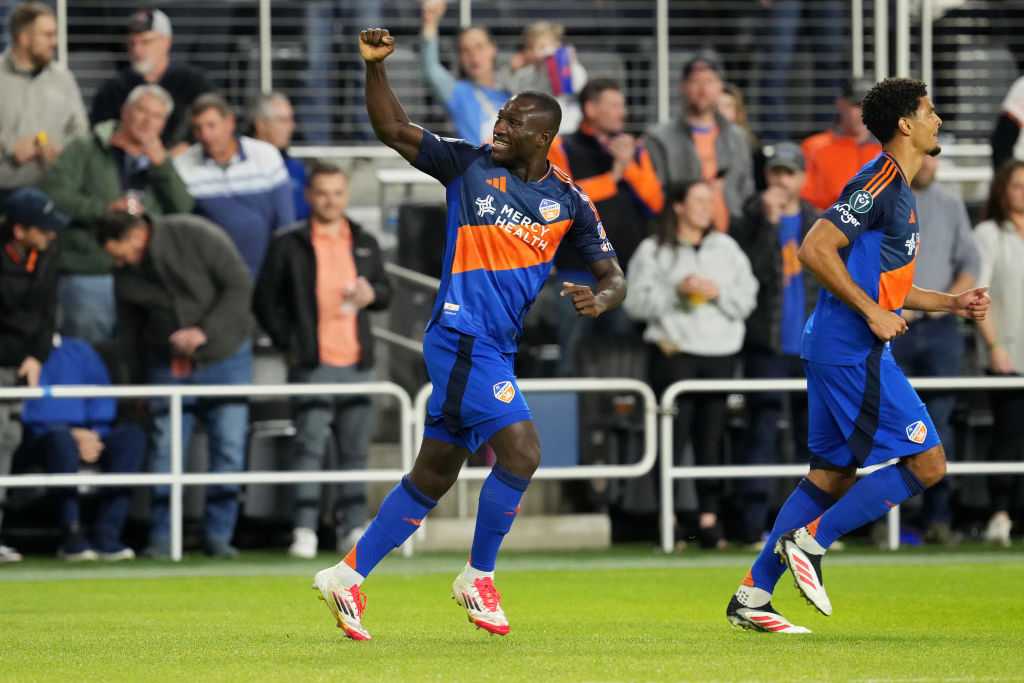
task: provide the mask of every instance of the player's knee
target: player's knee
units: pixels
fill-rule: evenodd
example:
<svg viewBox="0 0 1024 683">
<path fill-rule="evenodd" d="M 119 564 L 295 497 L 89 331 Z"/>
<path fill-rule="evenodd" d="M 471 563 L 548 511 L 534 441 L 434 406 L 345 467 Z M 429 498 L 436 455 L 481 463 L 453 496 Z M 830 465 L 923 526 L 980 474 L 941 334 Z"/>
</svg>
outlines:
<svg viewBox="0 0 1024 683">
<path fill-rule="evenodd" d="M 940 482 L 945 476 L 947 469 L 947 462 L 942 445 L 938 445 L 909 459 L 907 465 L 910 470 L 925 488 L 929 488 Z"/>
<path fill-rule="evenodd" d="M 500 465 L 506 470 L 519 477 L 530 479 L 539 466 L 541 458 L 541 452 L 539 438 L 532 422 L 525 421 L 510 426 L 499 432 L 491 442 Z"/>
</svg>

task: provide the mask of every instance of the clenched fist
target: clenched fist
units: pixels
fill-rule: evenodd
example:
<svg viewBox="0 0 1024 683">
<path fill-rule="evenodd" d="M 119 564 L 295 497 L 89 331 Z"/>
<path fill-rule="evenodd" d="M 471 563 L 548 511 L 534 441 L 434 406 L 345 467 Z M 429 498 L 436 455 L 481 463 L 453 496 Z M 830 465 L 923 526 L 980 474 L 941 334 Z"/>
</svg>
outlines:
<svg viewBox="0 0 1024 683">
<path fill-rule="evenodd" d="M 372 28 L 361 31 L 359 48 L 361 56 L 367 63 L 374 63 L 383 61 L 394 51 L 395 43 L 394 39 L 387 29 L 377 28 Z"/>
</svg>

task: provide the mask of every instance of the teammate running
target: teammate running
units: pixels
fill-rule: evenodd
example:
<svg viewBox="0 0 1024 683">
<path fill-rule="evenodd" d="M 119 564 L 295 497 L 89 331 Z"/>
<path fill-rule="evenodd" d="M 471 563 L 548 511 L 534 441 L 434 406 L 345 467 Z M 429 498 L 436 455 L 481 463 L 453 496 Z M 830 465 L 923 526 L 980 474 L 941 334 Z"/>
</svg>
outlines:
<svg viewBox="0 0 1024 683">
<path fill-rule="evenodd" d="M 476 147 L 464 141 L 439 137 L 411 123 L 388 83 L 383 62 L 394 50 L 395 42 L 386 29 L 368 29 L 360 34 L 360 53 L 366 64 L 366 105 L 376 136 L 417 168 L 437 178 L 447 188 L 448 220 L 442 281 L 424 341 L 424 357 L 433 386 L 422 447 L 411 472 L 387 495 L 369 528 L 349 554 L 336 565 L 317 573 L 314 584 L 345 634 L 356 641 L 371 638 L 361 622 L 366 602 L 360 586 L 385 554 L 404 543 L 456 480 L 464 461 L 485 442 L 492 447 L 498 460 L 482 487 L 470 559 L 453 583 L 453 597 L 466 611 L 471 623 L 494 634 L 505 635 L 510 631 L 493 578 L 497 552 L 518 511 L 520 501 L 540 460 L 540 444 L 530 413 L 517 384 L 512 367 L 524 316 L 545 282 L 560 242 L 568 236 L 589 264 L 597 282 L 597 290 L 564 282 L 561 296 L 571 296 L 578 314 L 595 317 L 619 305 L 625 296 L 625 279 L 593 204 L 562 171 L 547 162 L 548 149 L 559 128 L 562 111 L 551 96 L 527 91 L 511 98 L 499 112 L 491 145 Z"/>
<path fill-rule="evenodd" d="M 809 633 L 808 629 L 792 624 L 771 606 L 772 591 L 788 565 L 800 593 L 826 617 L 833 611 L 824 587 L 821 565 L 825 552 L 836 539 L 882 516 L 891 508 L 941 481 L 946 471 L 945 454 L 928 411 L 892 357 L 889 341 L 908 330 L 900 309 L 948 313 L 975 320 L 984 319 L 991 302 L 984 287 L 954 295 L 920 288 L 912 285 L 916 255 L 921 247 L 915 200 L 910 184 L 926 155 L 939 155 L 938 134 L 941 122 L 921 81 L 890 78 L 874 86 L 863 100 L 863 121 L 883 146 L 883 153 L 867 164 L 845 187 L 837 203 L 816 222 L 800 247 L 799 259 L 824 285 L 814 312 L 806 323 L 801 348 L 808 383 L 810 470 L 781 508 L 767 542 L 727 607 L 727 619 L 734 625 L 753 630 L 786 633 Z M 894 457 L 900 461 L 856 481 L 856 468 L 884 463 Z"/>
</svg>

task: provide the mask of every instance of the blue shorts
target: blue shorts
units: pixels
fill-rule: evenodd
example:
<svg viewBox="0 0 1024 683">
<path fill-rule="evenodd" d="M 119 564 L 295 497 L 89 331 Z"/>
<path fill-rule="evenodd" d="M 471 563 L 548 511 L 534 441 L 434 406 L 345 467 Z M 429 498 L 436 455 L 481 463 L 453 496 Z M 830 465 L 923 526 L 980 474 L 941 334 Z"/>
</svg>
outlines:
<svg viewBox="0 0 1024 683">
<path fill-rule="evenodd" d="M 868 466 L 920 453 L 940 444 L 939 436 L 924 404 L 895 361 L 888 346 L 879 344 L 874 347 L 864 362 L 854 365 L 831 365 L 804 360 L 808 385 L 809 445 L 812 467 L 831 469 Z"/>
<path fill-rule="evenodd" d="M 486 339 L 463 334 L 435 323 L 424 337 L 424 358 L 433 388 L 427 407 L 427 418 L 423 436 L 461 446 L 473 453 L 502 428 L 514 423 L 533 419 L 517 383 L 514 373 L 514 354 L 502 353 Z"/>
</svg>

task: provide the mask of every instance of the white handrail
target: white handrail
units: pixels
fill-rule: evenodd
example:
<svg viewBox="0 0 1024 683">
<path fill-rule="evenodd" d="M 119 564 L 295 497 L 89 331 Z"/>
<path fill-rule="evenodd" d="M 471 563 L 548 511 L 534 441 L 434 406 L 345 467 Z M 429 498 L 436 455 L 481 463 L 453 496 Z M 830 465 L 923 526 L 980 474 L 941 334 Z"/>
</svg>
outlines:
<svg viewBox="0 0 1024 683">
<path fill-rule="evenodd" d="M 627 465 L 584 465 L 572 467 L 539 467 L 531 478 L 553 480 L 600 478 L 630 478 L 643 476 L 652 470 L 657 458 L 657 445 L 656 440 L 658 403 L 653 391 L 645 382 L 627 378 L 590 379 L 586 378 L 567 378 L 563 379 L 524 379 L 517 382 L 521 391 L 525 393 L 546 393 L 562 391 L 581 392 L 631 392 L 640 394 L 643 399 L 644 423 L 644 448 L 642 458 L 635 463 Z M 414 405 L 416 444 L 417 452 L 421 444 L 426 415 L 426 405 L 432 391 L 432 384 L 426 384 L 417 394 Z M 461 480 L 482 480 L 488 476 L 490 469 L 483 467 L 464 467 L 459 476 Z"/>
<path fill-rule="evenodd" d="M 678 479 L 781 477 L 798 477 L 806 475 L 809 468 L 806 464 L 711 466 L 674 466 L 674 424 L 675 402 L 683 393 L 740 393 L 774 391 L 806 391 L 806 379 L 764 379 L 760 380 L 683 380 L 670 385 L 661 396 L 661 410 L 660 515 L 661 545 L 664 552 L 671 552 L 673 548 L 674 498 L 673 482 Z M 1024 389 L 1024 377 L 951 377 L 947 378 L 910 378 L 910 383 L 917 389 L 1001 390 Z M 947 474 L 952 475 L 1024 473 L 1024 462 L 981 462 L 961 463 L 948 463 Z M 898 549 L 899 506 L 889 512 L 889 549 Z M 864 475 L 889 463 L 858 469 L 858 475 Z"/>
<path fill-rule="evenodd" d="M 368 382 L 347 384 L 219 385 L 91 386 L 71 385 L 30 388 L 0 388 L 0 400 L 22 400 L 45 397 L 168 398 L 170 403 L 171 462 L 169 474 L 126 474 L 32 475 L 0 476 L 0 487 L 13 488 L 35 486 L 123 486 L 168 485 L 170 489 L 171 558 L 176 562 L 182 557 L 182 501 L 183 487 L 189 485 L 365 481 L 397 481 L 412 468 L 412 402 L 403 388 L 391 382 Z M 287 397 L 307 395 L 369 395 L 392 395 L 399 403 L 401 469 L 319 472 L 292 472 L 184 473 L 181 431 L 182 399 L 189 397 Z M 411 544 L 403 546 L 403 554 L 411 555 Z"/>
</svg>

